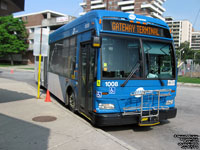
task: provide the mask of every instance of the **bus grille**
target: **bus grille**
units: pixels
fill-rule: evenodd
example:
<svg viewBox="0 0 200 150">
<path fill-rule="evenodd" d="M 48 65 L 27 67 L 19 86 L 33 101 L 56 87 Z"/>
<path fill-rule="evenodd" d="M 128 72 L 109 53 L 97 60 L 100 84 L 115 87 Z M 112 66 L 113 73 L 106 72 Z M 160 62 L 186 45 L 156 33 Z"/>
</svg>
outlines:
<svg viewBox="0 0 200 150">
<path fill-rule="evenodd" d="M 169 107 L 167 106 L 165 106 L 166 101 L 166 97 L 169 96 L 170 96 L 170 90 L 165 90 L 167 91 L 161 90 L 157 90 L 149 92 L 144 92 L 138 97 L 133 94 L 130 98 L 126 99 L 121 99 L 120 102 L 120 107 L 121 105 L 124 113 L 131 112 L 140 114 L 142 109 L 143 112 L 144 111 L 150 111 L 162 109 L 169 109 Z M 164 91 L 166 93 L 162 94 L 160 93 Z"/>
</svg>

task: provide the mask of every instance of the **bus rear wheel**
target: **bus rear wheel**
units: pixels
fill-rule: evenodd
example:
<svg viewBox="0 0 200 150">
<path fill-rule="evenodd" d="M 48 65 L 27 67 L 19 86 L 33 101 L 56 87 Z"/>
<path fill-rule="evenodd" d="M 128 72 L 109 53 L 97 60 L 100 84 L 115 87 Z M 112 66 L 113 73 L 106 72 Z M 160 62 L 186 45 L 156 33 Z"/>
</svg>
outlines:
<svg viewBox="0 0 200 150">
<path fill-rule="evenodd" d="M 74 92 L 71 92 L 68 96 L 69 104 L 69 108 L 72 112 L 76 112 L 76 103 L 75 96 Z"/>
</svg>

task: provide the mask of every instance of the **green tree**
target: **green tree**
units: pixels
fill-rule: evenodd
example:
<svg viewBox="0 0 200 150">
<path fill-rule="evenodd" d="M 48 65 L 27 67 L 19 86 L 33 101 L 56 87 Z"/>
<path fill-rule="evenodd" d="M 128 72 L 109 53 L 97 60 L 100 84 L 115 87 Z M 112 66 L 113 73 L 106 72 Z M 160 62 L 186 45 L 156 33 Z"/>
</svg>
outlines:
<svg viewBox="0 0 200 150">
<path fill-rule="evenodd" d="M 190 43 L 188 42 L 183 42 L 185 43 L 181 43 L 180 46 L 176 51 L 176 56 L 183 61 L 185 61 L 187 59 L 193 59 L 194 55 L 194 53 L 190 47 Z"/>
<path fill-rule="evenodd" d="M 11 65 L 14 65 L 13 56 L 13 54 L 16 54 L 25 51 L 28 47 L 28 43 L 26 42 L 27 36 L 27 34 L 24 23 L 21 19 L 17 18 L 15 18 L 12 16 L 3 16 L 5 17 L 0 17 L 0 55 L 9 55 L 11 61 Z"/>
<path fill-rule="evenodd" d="M 194 53 L 194 59 L 195 63 L 196 63 L 200 64 L 200 50 L 195 50 Z"/>
</svg>

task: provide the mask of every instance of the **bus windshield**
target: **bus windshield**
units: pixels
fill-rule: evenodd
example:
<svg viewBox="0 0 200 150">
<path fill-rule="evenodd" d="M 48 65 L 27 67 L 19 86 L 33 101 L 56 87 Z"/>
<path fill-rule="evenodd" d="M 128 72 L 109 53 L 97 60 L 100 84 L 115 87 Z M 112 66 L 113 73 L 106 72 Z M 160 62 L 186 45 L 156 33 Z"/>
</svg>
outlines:
<svg viewBox="0 0 200 150">
<path fill-rule="evenodd" d="M 129 76 L 129 75 L 135 67 L 140 61 L 140 44 L 139 39 L 125 38 L 116 37 L 108 36 L 103 36 L 102 39 L 102 63 L 103 77 L 125 78 Z M 142 75 L 142 70 L 139 66 L 135 72 L 135 77 L 140 78 Z"/>
<path fill-rule="evenodd" d="M 145 73 L 147 78 L 160 78 L 158 79 L 167 78 L 174 78 L 175 76 L 174 65 L 175 67 L 174 56 L 173 58 L 172 48 L 171 44 L 162 42 L 155 41 L 157 42 L 151 41 L 143 41 L 143 45 L 145 58 L 145 65 L 146 63 L 145 70 L 146 70 Z"/>
<path fill-rule="evenodd" d="M 133 79 L 139 79 L 143 78 L 150 79 L 170 79 L 175 78 L 175 62 L 174 60 L 172 44 L 163 42 L 147 40 L 142 40 L 142 47 L 141 47 L 139 38 L 137 39 L 121 37 L 109 36 L 103 36 L 102 39 L 102 77 L 107 78 L 126 78 L 132 73 L 133 69 L 135 70 L 133 75 L 130 77 Z M 142 59 L 142 53 L 144 53 L 144 59 Z M 145 71 L 143 75 L 143 70 Z M 141 62 L 144 60 L 144 63 Z"/>
</svg>

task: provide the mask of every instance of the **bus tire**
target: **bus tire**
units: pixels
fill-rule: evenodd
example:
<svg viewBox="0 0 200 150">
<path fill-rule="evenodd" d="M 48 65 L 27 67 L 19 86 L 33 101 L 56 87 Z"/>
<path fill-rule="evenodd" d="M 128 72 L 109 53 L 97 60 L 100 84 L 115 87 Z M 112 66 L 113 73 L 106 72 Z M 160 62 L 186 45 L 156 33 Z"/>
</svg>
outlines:
<svg viewBox="0 0 200 150">
<path fill-rule="evenodd" d="M 71 111 L 75 113 L 76 111 L 76 101 L 74 92 L 73 91 L 68 94 L 68 98 L 69 102 L 68 101 L 69 104 L 69 108 Z"/>
<path fill-rule="evenodd" d="M 69 107 L 69 95 L 66 91 L 65 100 L 65 106 L 68 107 Z"/>
</svg>

